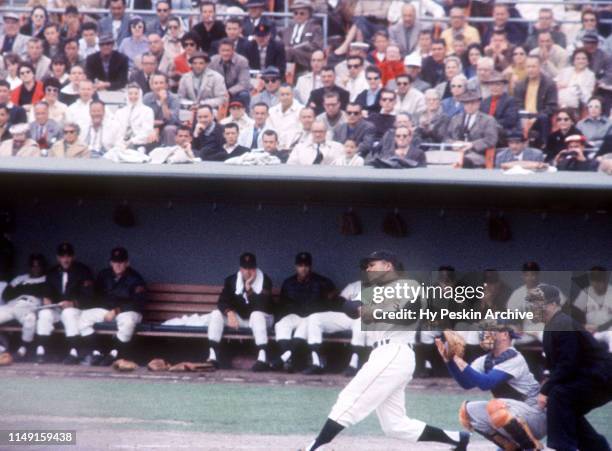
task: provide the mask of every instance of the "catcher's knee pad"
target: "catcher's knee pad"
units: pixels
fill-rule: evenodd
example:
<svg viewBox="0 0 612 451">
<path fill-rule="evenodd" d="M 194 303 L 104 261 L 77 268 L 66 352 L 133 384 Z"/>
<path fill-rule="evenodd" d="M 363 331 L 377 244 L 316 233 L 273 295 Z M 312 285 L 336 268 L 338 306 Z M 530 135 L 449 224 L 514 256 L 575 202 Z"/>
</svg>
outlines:
<svg viewBox="0 0 612 451">
<path fill-rule="evenodd" d="M 473 427 L 471 423 L 471 419 L 467 411 L 467 401 L 465 401 L 461 404 L 458 414 L 459 412 L 459 421 L 464 428 L 470 431 L 473 431 Z"/>
<path fill-rule="evenodd" d="M 487 413 L 490 419 L 491 425 L 495 428 L 503 428 L 513 418 L 511 412 L 508 410 L 507 405 L 503 400 L 497 399 L 493 399 L 488 402 L 486 407 Z"/>
<path fill-rule="evenodd" d="M 521 449 L 535 449 L 539 450 L 543 448 L 542 444 L 537 440 L 526 422 L 522 418 L 514 416 L 509 410 L 505 401 L 498 399 L 493 399 L 487 403 L 487 410 L 492 426 L 497 429 L 502 429 L 519 445 Z"/>
</svg>

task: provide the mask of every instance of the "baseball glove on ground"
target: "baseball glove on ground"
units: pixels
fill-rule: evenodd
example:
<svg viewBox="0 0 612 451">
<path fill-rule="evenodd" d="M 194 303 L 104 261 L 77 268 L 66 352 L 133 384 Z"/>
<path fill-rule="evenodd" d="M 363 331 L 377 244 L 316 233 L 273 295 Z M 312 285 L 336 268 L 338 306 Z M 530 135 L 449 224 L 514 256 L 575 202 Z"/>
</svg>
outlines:
<svg viewBox="0 0 612 451">
<path fill-rule="evenodd" d="M 134 371 L 138 366 L 135 362 L 124 359 L 119 359 L 114 362 L 112 366 L 115 370 L 122 372 L 127 372 Z"/>
<path fill-rule="evenodd" d="M 170 367 L 169 370 L 171 372 L 210 372 L 215 370 L 214 364 L 207 362 L 200 363 L 192 362 L 180 362 Z"/>
<path fill-rule="evenodd" d="M 155 372 L 163 371 L 167 371 L 170 367 L 170 366 L 165 360 L 158 358 L 151 360 L 147 365 L 148 370 Z"/>
<path fill-rule="evenodd" d="M 0 366 L 7 366 L 12 364 L 13 363 L 13 359 L 10 353 L 6 352 L 0 354 Z"/>
<path fill-rule="evenodd" d="M 450 361 L 455 355 L 461 358 L 465 355 L 465 341 L 461 335 L 454 331 L 450 330 L 445 330 L 443 333 L 445 340 L 446 356 Z"/>
</svg>

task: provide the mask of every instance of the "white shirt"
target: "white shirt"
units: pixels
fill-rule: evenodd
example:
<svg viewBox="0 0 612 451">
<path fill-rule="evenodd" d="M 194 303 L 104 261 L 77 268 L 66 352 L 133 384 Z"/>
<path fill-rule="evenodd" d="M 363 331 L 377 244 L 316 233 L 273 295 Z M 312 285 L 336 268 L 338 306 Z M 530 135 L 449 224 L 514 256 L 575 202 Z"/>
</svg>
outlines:
<svg viewBox="0 0 612 451">
<path fill-rule="evenodd" d="M 84 38 L 79 39 L 78 43 L 79 45 L 79 57 L 83 60 L 84 60 L 90 55 L 99 51 L 98 39 L 96 36 L 96 40 L 94 46 L 89 46 L 86 42 Z"/>
<path fill-rule="evenodd" d="M 295 24 L 293 30 L 291 41 L 290 41 L 292 45 L 295 45 L 299 43 L 301 39 L 306 23 L 305 21 L 304 23 L 300 24 Z"/>
<path fill-rule="evenodd" d="M 321 165 L 331 165 L 334 161 L 343 156 L 343 148 L 341 144 L 333 141 L 326 141 L 319 144 L 313 142 L 306 144 L 298 144 L 292 151 L 288 159 L 287 164 L 300 165 L 313 165 L 317 155 L 317 148 L 322 156 Z"/>
<path fill-rule="evenodd" d="M 124 139 L 129 134 L 129 139 L 132 144 L 139 145 L 143 145 L 147 143 L 147 139 L 154 130 L 154 111 L 150 108 L 140 102 L 134 105 L 127 105 L 116 111 L 115 116 L 118 126 L 120 139 Z"/>
<path fill-rule="evenodd" d="M 91 100 L 85 103 L 79 98 L 73 103 L 68 107 L 66 117 L 66 122 L 74 122 L 78 124 L 81 130 L 81 131 L 90 124 L 90 115 L 89 108 Z"/>
<path fill-rule="evenodd" d="M 350 96 L 349 98 L 352 103 L 358 95 L 363 91 L 368 89 L 369 86 L 365 77 L 365 71 L 362 71 L 355 79 L 348 77 L 344 83 L 340 83 L 340 86 L 349 92 Z"/>
<path fill-rule="evenodd" d="M 612 284 L 609 284 L 604 294 L 597 294 L 594 289 L 590 286 L 582 290 L 574 302 L 575 307 L 586 313 L 587 323 L 599 326 L 606 323 L 612 319 Z"/>
<path fill-rule="evenodd" d="M 287 149 L 290 143 L 289 140 L 302 128 L 299 119 L 299 112 L 303 109 L 303 105 L 294 100 L 291 106 L 287 110 L 283 112 L 282 107 L 280 103 L 269 109 L 269 116 L 267 122 L 268 127 L 276 131 L 279 137 L 279 148 L 283 149 Z"/>
<path fill-rule="evenodd" d="M 245 113 L 237 120 L 232 117 L 231 114 L 221 120 L 219 124 L 224 125 L 231 123 L 236 123 L 239 128 L 239 133 L 246 129 L 253 126 L 254 120 Z"/>
<path fill-rule="evenodd" d="M 107 112 L 102 124 L 99 128 L 95 128 L 89 123 L 86 127 L 82 129 L 79 138 L 92 152 L 92 154 L 103 154 L 105 153 L 117 145 L 123 138 L 120 133 L 120 127 L 116 120 Z"/>
<path fill-rule="evenodd" d="M 426 111 L 426 106 L 424 94 L 416 89 L 411 87 L 403 99 L 401 99 L 399 93 L 397 96 L 397 100 L 394 112 L 396 115 L 401 112 L 407 112 L 414 116 L 418 116 Z"/>
<path fill-rule="evenodd" d="M 308 72 L 298 78 L 297 83 L 295 89 L 295 96 L 296 100 L 305 105 L 310 96 L 311 92 L 315 89 L 321 88 L 323 86 L 321 80 L 320 75 L 314 76 L 312 72 Z"/>
</svg>

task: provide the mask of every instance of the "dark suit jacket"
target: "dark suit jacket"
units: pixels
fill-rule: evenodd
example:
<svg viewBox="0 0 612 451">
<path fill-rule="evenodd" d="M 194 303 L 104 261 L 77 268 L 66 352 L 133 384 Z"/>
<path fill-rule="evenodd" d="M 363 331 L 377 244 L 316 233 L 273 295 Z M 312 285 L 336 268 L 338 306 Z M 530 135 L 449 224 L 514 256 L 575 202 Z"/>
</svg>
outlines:
<svg viewBox="0 0 612 451">
<path fill-rule="evenodd" d="M 150 86 L 143 71 L 144 70 L 135 70 L 137 71 L 133 72 L 129 79 L 130 84 L 131 83 L 137 83 L 140 87 L 142 89 L 143 95 L 151 91 Z"/>
<path fill-rule="evenodd" d="M 128 58 L 124 55 L 114 50 L 110 56 L 109 73 L 105 73 L 101 57 L 99 52 L 89 55 L 86 60 L 85 69 L 88 79 L 93 80 L 97 79 L 102 81 L 111 82 L 110 90 L 118 90 L 123 88 L 127 85 L 129 65 Z"/>
<path fill-rule="evenodd" d="M 345 123 L 339 126 L 335 131 L 333 135 L 333 140 L 343 144 L 348 139 L 354 140 L 358 146 L 358 153 L 363 156 L 370 152 L 374 142 L 375 132 L 374 126 L 369 122 L 364 119 L 362 119 L 356 126 L 349 137 L 349 126 Z"/>
<path fill-rule="evenodd" d="M 199 36 L 199 41 L 200 49 L 205 52 L 211 52 L 212 43 L 225 37 L 226 37 L 225 29 L 223 24 L 220 20 L 216 20 L 213 25 L 210 31 L 206 30 L 202 22 L 195 25 L 191 30 Z"/>
<path fill-rule="evenodd" d="M 250 151 L 251 150 L 243 146 L 238 145 L 232 152 L 228 154 L 223 147 L 210 147 L 203 150 L 201 158 L 207 161 L 224 161 L 230 158 L 236 157 L 241 155 Z"/>
<path fill-rule="evenodd" d="M 243 35 L 245 38 L 250 36 L 254 33 L 254 28 L 253 24 L 248 16 L 244 17 L 242 25 L 243 29 Z M 276 25 L 274 19 L 269 17 L 263 17 L 263 15 L 260 19 L 259 24 L 265 24 L 269 26 L 271 31 L 272 38 L 276 37 Z"/>
<path fill-rule="evenodd" d="M 558 106 L 557 88 L 555 82 L 550 78 L 542 74 L 540 79 L 540 83 L 537 94 L 537 110 L 539 114 L 549 116 L 554 113 Z M 519 82 L 515 85 L 514 95 L 519 110 L 523 110 L 525 107 L 525 96 L 527 89 L 528 78 Z"/>
<path fill-rule="evenodd" d="M 265 67 L 261 67 L 260 62 L 259 52 L 257 44 L 254 40 L 248 42 L 247 52 L 246 56 L 249 62 L 250 69 L 257 70 L 262 70 L 266 67 L 271 66 L 278 68 L 281 74 L 281 79 L 284 79 L 286 66 L 286 56 L 284 46 L 279 41 L 271 39 L 266 50 Z"/>
<path fill-rule="evenodd" d="M 341 107 L 342 110 L 345 110 L 350 98 L 349 92 L 336 85 L 329 89 L 324 87 L 313 90 L 307 103 L 307 105 L 311 105 L 312 103 L 316 116 L 324 112 L 323 103 L 324 93 L 330 91 L 334 91 L 338 93 L 340 97 Z"/>
<path fill-rule="evenodd" d="M 444 62 L 437 63 L 431 56 L 429 56 L 423 59 L 422 64 L 421 78 L 432 86 L 436 86 L 442 82 L 446 81 L 444 71 Z"/>
<path fill-rule="evenodd" d="M 28 122 L 27 118 L 27 114 L 24 108 L 18 105 L 13 105 L 9 110 L 9 124 L 12 125 L 19 123 L 26 123 Z"/>
<path fill-rule="evenodd" d="M 202 132 L 198 137 L 193 139 L 192 148 L 196 157 L 199 157 L 203 160 L 209 160 L 221 151 L 225 152 L 222 147 L 224 141 L 223 136 L 223 128 L 217 123 L 211 134 L 206 136 Z"/>
<path fill-rule="evenodd" d="M 250 46 L 251 41 L 248 41 L 247 39 L 240 37 L 237 41 L 235 48 L 235 52 L 247 58 L 248 60 L 248 49 Z M 221 39 L 220 39 L 213 42 L 211 46 L 211 50 L 209 54 L 211 56 L 218 53 L 219 44 Z"/>
<path fill-rule="evenodd" d="M 369 114 L 376 113 L 380 112 L 381 107 L 380 104 L 380 99 L 382 90 L 379 90 L 376 96 L 373 104 L 369 106 L 366 104 L 367 100 L 367 96 L 368 90 L 363 90 L 355 99 L 355 103 L 359 104 L 362 108 L 364 110 L 368 111 Z"/>
<path fill-rule="evenodd" d="M 504 92 L 498 99 L 494 116 L 499 125 L 506 130 L 514 130 L 519 124 L 519 120 L 517 103 L 515 99 Z M 480 106 L 481 111 L 488 114 L 491 105 L 492 97 L 485 98 Z"/>
</svg>

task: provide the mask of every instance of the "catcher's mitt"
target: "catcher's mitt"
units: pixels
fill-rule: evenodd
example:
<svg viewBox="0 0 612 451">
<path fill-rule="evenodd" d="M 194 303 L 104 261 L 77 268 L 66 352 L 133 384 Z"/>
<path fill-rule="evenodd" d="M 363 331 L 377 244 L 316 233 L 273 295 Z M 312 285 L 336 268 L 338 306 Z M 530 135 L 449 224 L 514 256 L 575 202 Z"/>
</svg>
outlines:
<svg viewBox="0 0 612 451">
<path fill-rule="evenodd" d="M 465 355 L 465 341 L 461 335 L 454 331 L 450 330 L 445 330 L 443 333 L 445 341 L 445 351 L 447 359 L 452 359 L 455 355 L 461 358 Z"/>
<path fill-rule="evenodd" d="M 165 360 L 158 358 L 151 360 L 147 365 L 148 370 L 155 372 L 163 371 L 167 371 L 170 367 L 170 366 Z"/>
<path fill-rule="evenodd" d="M 169 371 L 172 372 L 207 372 L 214 371 L 215 369 L 214 365 L 209 362 L 198 363 L 194 362 L 181 362 L 174 365 L 170 366 Z"/>
<path fill-rule="evenodd" d="M 0 354 L 0 366 L 7 366 L 12 364 L 13 363 L 13 359 L 10 353 L 6 352 Z"/>
<path fill-rule="evenodd" d="M 134 371 L 138 366 L 135 362 L 124 359 L 119 359 L 114 362 L 112 366 L 115 370 L 122 372 L 127 372 Z"/>
</svg>

